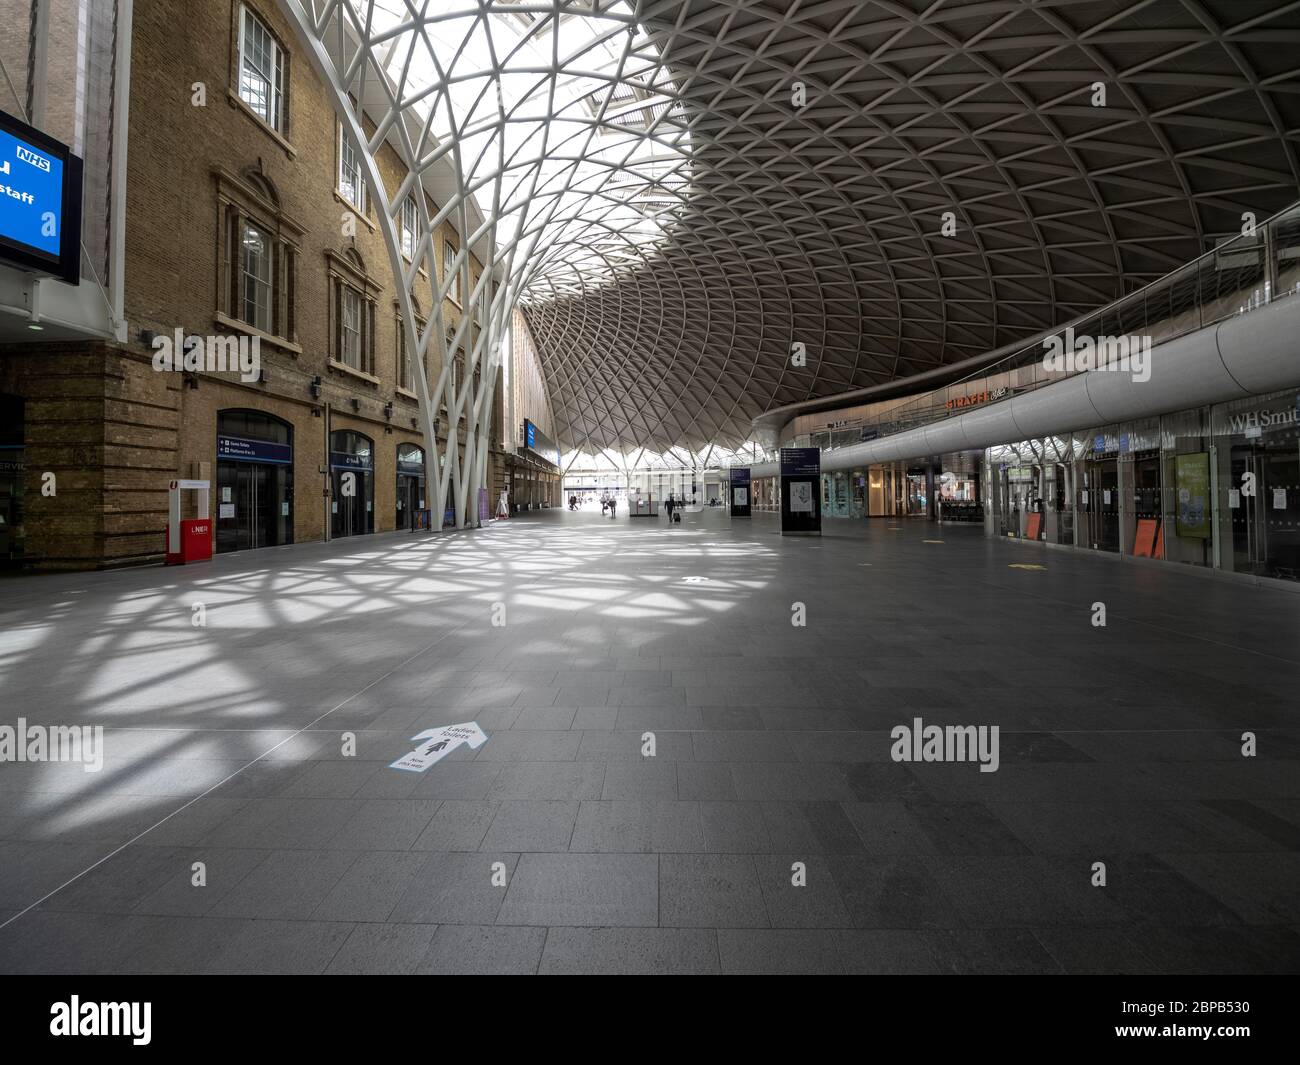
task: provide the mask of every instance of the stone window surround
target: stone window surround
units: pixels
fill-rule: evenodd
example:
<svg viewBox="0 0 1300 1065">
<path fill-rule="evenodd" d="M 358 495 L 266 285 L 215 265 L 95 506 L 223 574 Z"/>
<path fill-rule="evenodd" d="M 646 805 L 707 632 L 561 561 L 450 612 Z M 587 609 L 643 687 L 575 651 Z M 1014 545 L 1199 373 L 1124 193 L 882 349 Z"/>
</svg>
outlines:
<svg viewBox="0 0 1300 1065">
<path fill-rule="evenodd" d="M 217 224 L 219 238 L 215 321 L 266 340 L 296 354 L 300 352 L 296 330 L 297 265 L 304 228 L 250 182 L 222 167 L 213 167 L 211 172 L 216 182 Z M 236 297 L 237 271 L 242 269 L 233 241 L 243 221 L 251 222 L 271 237 L 273 248 L 272 330 L 264 331 L 243 320 Z"/>
<path fill-rule="evenodd" d="M 327 318 L 328 322 L 329 368 L 357 378 L 377 387 L 381 379 L 375 374 L 377 341 L 377 297 L 383 287 L 354 263 L 349 256 L 327 249 L 326 254 L 328 278 Z M 364 318 L 362 325 L 362 368 L 352 367 L 343 362 L 341 356 L 340 290 L 343 285 L 360 293 Z"/>
</svg>

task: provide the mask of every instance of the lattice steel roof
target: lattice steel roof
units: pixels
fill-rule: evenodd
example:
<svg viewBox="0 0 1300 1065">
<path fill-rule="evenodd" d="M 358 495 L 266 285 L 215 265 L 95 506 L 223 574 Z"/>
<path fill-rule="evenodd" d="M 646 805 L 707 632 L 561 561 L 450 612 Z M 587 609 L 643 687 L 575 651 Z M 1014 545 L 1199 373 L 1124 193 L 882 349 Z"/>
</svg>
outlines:
<svg viewBox="0 0 1300 1065">
<path fill-rule="evenodd" d="M 636 5 L 638 21 L 661 58 L 673 103 L 650 123 L 686 155 L 661 238 L 611 266 L 617 280 L 570 276 L 565 291 L 536 277 L 523 294 L 524 310 L 542 360 L 562 442 L 585 450 L 687 447 L 744 440 L 752 417 L 773 406 L 887 381 L 979 354 L 1073 317 L 1165 274 L 1239 229 L 1246 210 L 1263 218 L 1298 198 L 1300 187 L 1300 6 L 1281 0 L 1122 0 L 1067 2 L 664 0 Z M 806 344 L 807 367 L 790 364 L 794 343 Z M 955 215 L 956 235 L 940 234 L 944 211 Z M 1096 81 L 1106 85 L 1106 106 L 1092 106 Z M 797 81 L 807 87 L 804 107 L 791 102 Z"/>
<path fill-rule="evenodd" d="M 428 174 L 436 164 L 454 171 L 453 200 L 418 218 L 419 239 L 443 217 L 469 224 L 471 198 L 486 222 L 469 236 L 491 246 L 485 265 L 502 288 L 467 294 L 467 312 L 482 321 L 486 363 L 511 305 L 521 305 L 542 363 L 562 447 L 593 451 L 733 446 L 747 438 L 752 417 L 774 406 L 877 384 L 981 354 L 1072 318 L 1162 276 L 1241 228 L 1243 211 L 1264 218 L 1300 197 L 1300 5 L 1293 0 L 475 0 L 280 0 L 295 16 L 319 66 L 350 94 L 380 127 L 370 144 L 401 134 L 403 157 Z M 377 199 L 394 220 L 410 183 Z M 791 359 L 795 344 L 805 346 L 806 366 Z"/>
</svg>

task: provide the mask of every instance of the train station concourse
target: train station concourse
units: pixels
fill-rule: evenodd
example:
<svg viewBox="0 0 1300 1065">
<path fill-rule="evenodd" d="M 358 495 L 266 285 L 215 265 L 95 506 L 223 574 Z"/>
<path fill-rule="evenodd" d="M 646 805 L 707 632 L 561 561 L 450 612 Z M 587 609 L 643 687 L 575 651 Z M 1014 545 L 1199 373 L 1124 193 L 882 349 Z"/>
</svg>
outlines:
<svg viewBox="0 0 1300 1065">
<path fill-rule="evenodd" d="M 32 980 L 11 1015 L 42 1038 L 180 1045 L 232 1009 L 269 1010 L 239 975 L 871 975 L 874 1008 L 926 1026 L 925 998 L 963 1029 L 991 1016 L 1017 1040 L 1268 1039 L 1288 1023 L 1270 978 L 1300 971 L 1300 12 L 1290 0 L 209 0 L 0 0 L 0 276 L 0 974 Z M 360 980 L 325 982 L 321 1012 L 385 1010 L 425 994 Z M 1063 1006 L 1038 974 L 1099 976 Z M 916 994 L 899 976 L 975 976 Z M 221 976 L 202 996 L 168 976 Z"/>
</svg>

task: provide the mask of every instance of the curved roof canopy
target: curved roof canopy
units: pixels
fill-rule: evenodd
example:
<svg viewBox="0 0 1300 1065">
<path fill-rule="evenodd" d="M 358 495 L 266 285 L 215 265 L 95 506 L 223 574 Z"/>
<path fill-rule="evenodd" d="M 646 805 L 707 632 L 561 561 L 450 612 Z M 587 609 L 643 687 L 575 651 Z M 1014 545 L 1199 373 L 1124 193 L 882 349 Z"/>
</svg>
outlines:
<svg viewBox="0 0 1300 1065">
<path fill-rule="evenodd" d="M 443 146 L 454 144 L 465 190 L 496 223 L 497 253 L 540 355 L 561 445 L 586 451 L 734 446 L 748 437 L 751 419 L 771 407 L 890 381 L 966 359 L 1064 322 L 1164 275 L 1241 229 L 1247 211 L 1261 220 L 1300 197 L 1300 7 L 1288 0 L 819 0 L 350 0 L 375 51 L 391 37 L 425 34 L 426 48 L 392 47 L 386 71 L 411 99 L 427 84 L 431 98 L 450 102 L 431 130 Z"/>
</svg>

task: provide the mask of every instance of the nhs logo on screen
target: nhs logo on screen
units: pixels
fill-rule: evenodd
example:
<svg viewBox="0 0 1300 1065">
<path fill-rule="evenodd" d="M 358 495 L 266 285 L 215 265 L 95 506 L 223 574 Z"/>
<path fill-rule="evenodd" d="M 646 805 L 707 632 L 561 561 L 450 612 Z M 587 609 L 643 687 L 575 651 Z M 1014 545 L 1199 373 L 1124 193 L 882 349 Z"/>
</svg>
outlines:
<svg viewBox="0 0 1300 1065">
<path fill-rule="evenodd" d="M 61 247 L 64 167 L 63 160 L 38 151 L 29 143 L 0 128 L 0 236 L 24 249 L 28 249 L 52 258 L 59 256 Z"/>
<path fill-rule="evenodd" d="M 16 151 L 17 157 L 20 161 L 24 161 L 41 170 L 47 172 L 51 171 L 51 161 L 28 148 L 18 144 Z"/>
</svg>

